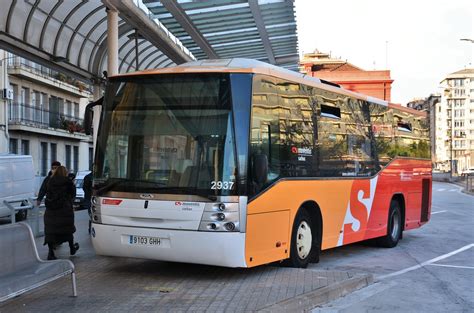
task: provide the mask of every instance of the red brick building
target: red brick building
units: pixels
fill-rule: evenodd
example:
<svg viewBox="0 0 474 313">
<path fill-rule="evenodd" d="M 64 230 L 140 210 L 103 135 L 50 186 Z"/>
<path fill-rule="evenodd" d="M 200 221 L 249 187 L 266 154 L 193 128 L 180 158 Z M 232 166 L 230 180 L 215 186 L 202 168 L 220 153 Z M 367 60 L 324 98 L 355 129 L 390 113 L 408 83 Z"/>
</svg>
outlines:
<svg viewBox="0 0 474 313">
<path fill-rule="evenodd" d="M 390 70 L 382 70 L 366 71 L 346 61 L 338 59 L 334 59 L 328 54 L 317 51 L 313 53 L 305 54 L 303 58 L 300 62 L 300 71 L 305 74 L 336 83 L 349 90 L 385 100 L 390 102 L 391 98 L 391 85 L 393 81 L 390 77 Z"/>
</svg>

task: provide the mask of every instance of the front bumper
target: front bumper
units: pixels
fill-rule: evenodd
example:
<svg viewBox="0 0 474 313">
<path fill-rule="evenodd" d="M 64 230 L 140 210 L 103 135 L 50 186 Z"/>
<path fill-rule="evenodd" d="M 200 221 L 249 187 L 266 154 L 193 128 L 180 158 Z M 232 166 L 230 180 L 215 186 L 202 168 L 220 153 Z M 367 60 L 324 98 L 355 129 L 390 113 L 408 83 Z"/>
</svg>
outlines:
<svg viewBox="0 0 474 313">
<path fill-rule="evenodd" d="M 165 261 L 180 262 L 203 264 L 230 267 L 247 267 L 245 260 L 245 233 L 235 232 L 212 232 L 143 228 L 98 224 L 92 223 L 92 243 L 97 254 L 101 255 L 152 259 Z M 161 242 L 159 246 L 155 246 L 135 245 L 131 244 L 129 239 L 131 235 L 136 236 L 159 237 Z"/>
</svg>

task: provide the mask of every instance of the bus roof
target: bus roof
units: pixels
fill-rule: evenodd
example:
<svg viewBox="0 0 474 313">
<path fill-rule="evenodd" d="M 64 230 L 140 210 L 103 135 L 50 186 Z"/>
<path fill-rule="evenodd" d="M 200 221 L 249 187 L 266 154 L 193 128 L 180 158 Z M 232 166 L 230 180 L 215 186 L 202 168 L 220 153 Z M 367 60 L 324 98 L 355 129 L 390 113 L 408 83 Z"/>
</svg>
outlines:
<svg viewBox="0 0 474 313">
<path fill-rule="evenodd" d="M 308 76 L 304 74 L 292 71 L 266 63 L 252 59 L 238 58 L 230 59 L 214 59 L 200 60 L 188 62 L 172 67 L 161 68 L 157 69 L 151 69 L 129 73 L 115 75 L 110 77 L 125 77 L 143 75 L 168 74 L 177 73 L 204 73 L 217 72 L 240 73 L 258 73 L 285 79 L 296 82 L 343 94 L 373 103 L 381 105 L 387 106 L 388 102 L 380 99 L 350 91 L 327 83 L 315 77 Z"/>
</svg>

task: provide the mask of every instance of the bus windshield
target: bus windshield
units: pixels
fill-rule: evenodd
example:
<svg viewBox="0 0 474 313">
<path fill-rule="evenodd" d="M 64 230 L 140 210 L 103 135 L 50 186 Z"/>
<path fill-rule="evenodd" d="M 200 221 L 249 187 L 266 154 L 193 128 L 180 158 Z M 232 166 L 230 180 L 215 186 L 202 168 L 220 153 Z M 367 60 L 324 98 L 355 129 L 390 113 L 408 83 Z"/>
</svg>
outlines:
<svg viewBox="0 0 474 313">
<path fill-rule="evenodd" d="M 236 164 L 235 141 L 229 75 L 223 74 L 179 74 L 169 75 L 153 75 L 135 76 L 112 79 L 108 86 L 101 126 L 98 137 L 97 148 L 96 170 L 94 174 L 96 188 L 109 191 L 209 195 L 234 195 L 236 191 Z"/>
</svg>

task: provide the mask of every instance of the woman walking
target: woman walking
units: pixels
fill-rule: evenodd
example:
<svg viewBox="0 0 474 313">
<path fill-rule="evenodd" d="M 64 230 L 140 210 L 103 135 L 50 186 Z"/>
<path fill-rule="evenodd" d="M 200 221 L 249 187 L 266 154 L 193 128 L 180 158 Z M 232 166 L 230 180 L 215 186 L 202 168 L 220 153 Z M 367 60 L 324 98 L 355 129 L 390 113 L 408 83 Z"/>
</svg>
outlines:
<svg viewBox="0 0 474 313">
<path fill-rule="evenodd" d="M 47 184 L 45 205 L 46 207 L 44 218 L 45 230 L 45 244 L 47 244 L 49 249 L 48 260 L 52 260 L 56 259 L 54 252 L 54 248 L 58 245 L 64 242 L 69 242 L 70 254 L 74 255 L 79 248 L 79 244 L 74 242 L 73 234 L 76 230 L 74 223 L 74 219 L 73 200 L 76 194 L 76 189 L 73 183 L 68 177 L 67 169 L 63 166 L 59 166 L 54 171 Z"/>
</svg>

